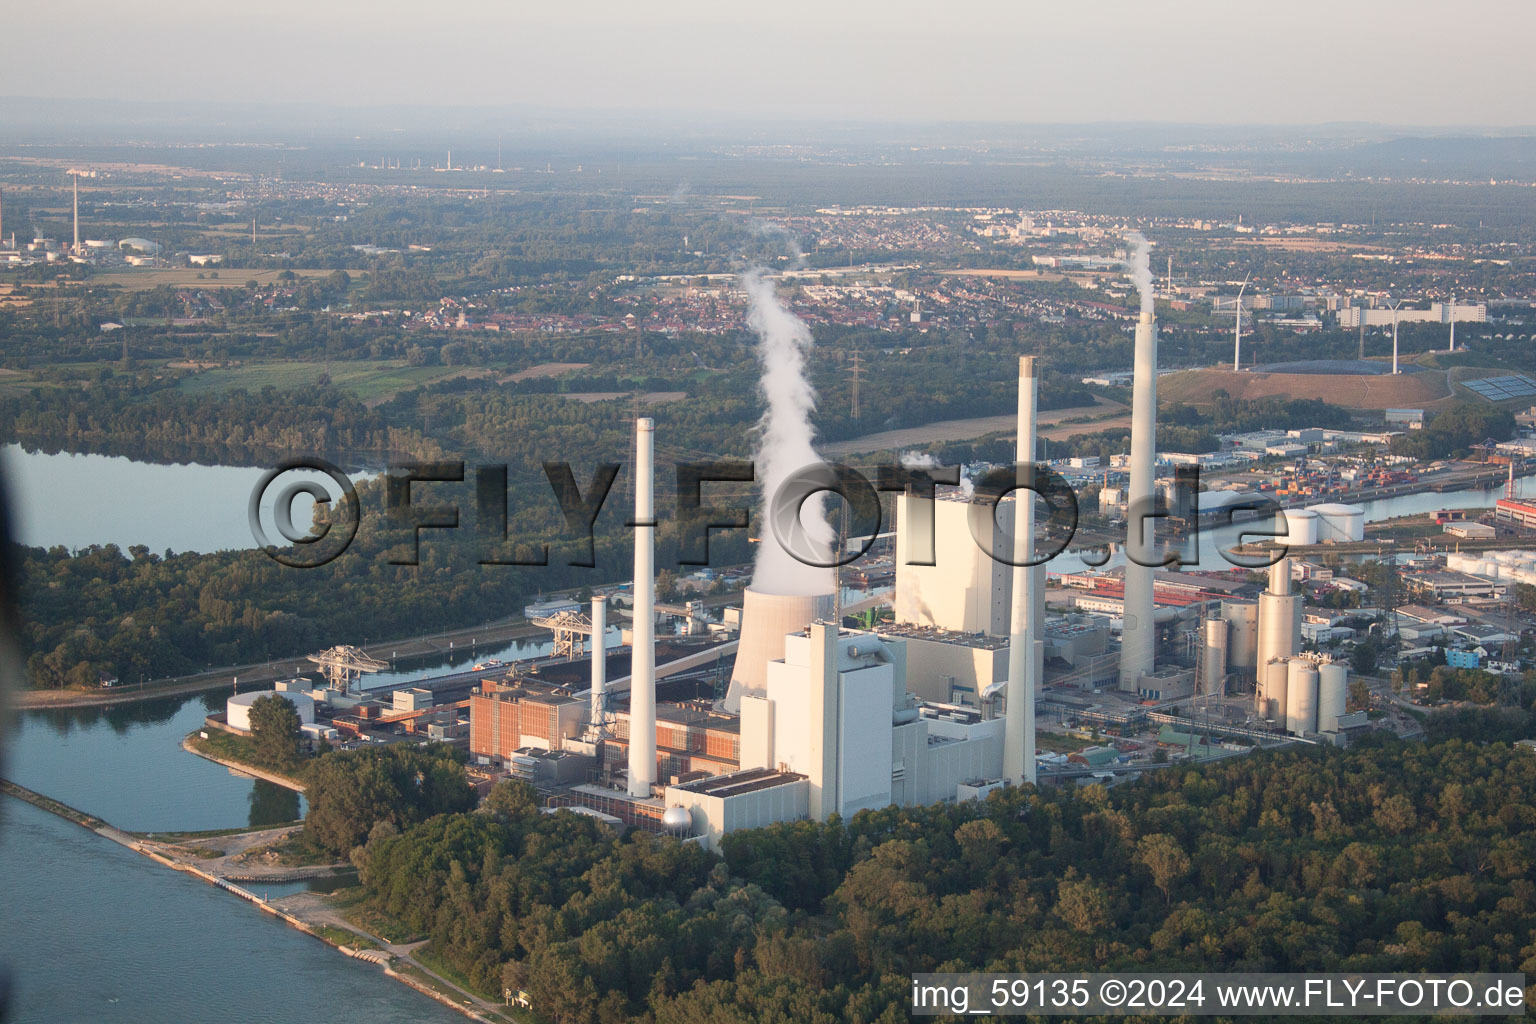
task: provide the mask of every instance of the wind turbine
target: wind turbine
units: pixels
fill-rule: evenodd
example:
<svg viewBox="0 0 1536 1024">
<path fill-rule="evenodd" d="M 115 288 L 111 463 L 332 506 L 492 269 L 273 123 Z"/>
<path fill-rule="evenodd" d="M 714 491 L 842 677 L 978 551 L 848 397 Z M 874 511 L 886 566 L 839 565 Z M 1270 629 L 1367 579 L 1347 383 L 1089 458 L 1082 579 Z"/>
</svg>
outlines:
<svg viewBox="0 0 1536 1024">
<path fill-rule="evenodd" d="M 1241 315 L 1241 300 L 1252 272 L 1244 279 L 1235 303 L 1234 359 L 1233 366 L 1233 372 L 1240 372 Z"/>
</svg>

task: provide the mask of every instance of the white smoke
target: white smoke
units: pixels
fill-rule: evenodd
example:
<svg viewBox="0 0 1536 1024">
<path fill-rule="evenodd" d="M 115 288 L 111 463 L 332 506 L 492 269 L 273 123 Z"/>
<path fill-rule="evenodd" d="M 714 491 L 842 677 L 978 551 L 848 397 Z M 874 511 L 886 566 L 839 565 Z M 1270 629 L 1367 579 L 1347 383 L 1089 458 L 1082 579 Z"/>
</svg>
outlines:
<svg viewBox="0 0 1536 1024">
<path fill-rule="evenodd" d="M 1145 237 L 1138 231 L 1133 231 L 1126 236 L 1126 240 L 1132 247 L 1131 257 L 1126 265 L 1135 286 L 1140 294 L 1141 312 L 1150 313 L 1154 311 L 1154 287 L 1152 274 L 1150 268 L 1150 246 Z"/>
<path fill-rule="evenodd" d="M 803 270 L 807 264 L 803 250 L 796 235 L 783 225 L 776 222 L 752 218 L 746 225 L 755 236 L 779 239 L 789 248 L 792 258 L 791 270 Z"/>
<path fill-rule="evenodd" d="M 941 465 L 936 458 L 931 454 L 912 451 L 906 451 L 900 457 L 900 464 L 903 468 L 911 470 L 928 470 L 937 468 Z"/>
<path fill-rule="evenodd" d="M 815 342 L 807 326 L 780 303 L 762 268 L 752 268 L 741 279 L 749 301 L 748 324 L 758 336 L 757 352 L 762 372 L 759 386 L 767 406 L 760 423 L 760 435 L 755 458 L 764 496 L 760 546 L 754 568 L 753 589 L 764 593 L 784 595 L 819 595 L 833 592 L 834 580 L 832 569 L 806 565 L 781 547 L 769 518 L 770 504 L 783 481 L 799 469 L 822 461 L 812 446 L 814 431 L 811 422 L 816 396 L 806 376 L 806 357 Z M 821 550 L 823 562 L 835 543 L 835 534 L 825 519 L 824 495 L 815 495 L 803 505 L 801 520 L 809 537 Z"/>
</svg>

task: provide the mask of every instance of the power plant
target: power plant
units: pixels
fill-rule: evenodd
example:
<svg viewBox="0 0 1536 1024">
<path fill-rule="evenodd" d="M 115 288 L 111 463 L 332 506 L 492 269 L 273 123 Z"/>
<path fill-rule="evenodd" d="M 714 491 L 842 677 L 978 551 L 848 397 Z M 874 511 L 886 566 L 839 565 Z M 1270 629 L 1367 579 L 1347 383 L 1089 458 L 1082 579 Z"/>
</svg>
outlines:
<svg viewBox="0 0 1536 1024">
<path fill-rule="evenodd" d="M 625 678 L 608 679 L 605 599 L 593 599 L 590 689 L 584 693 L 536 681 L 485 682 L 471 700 L 471 753 L 486 764 L 507 763 L 527 778 L 557 781 L 555 803 L 629 825 L 641 825 L 712 845 L 733 829 L 898 805 L 978 798 L 1000 786 L 1037 783 L 1036 715 L 1142 729 L 1159 719 L 1145 707 L 1226 699 L 1229 681 L 1255 687 L 1248 733 L 1264 738 L 1283 730 L 1310 742 L 1337 735 L 1346 723 L 1347 671 L 1324 658 L 1300 655 L 1301 607 L 1289 558 L 1274 563 L 1256 603 L 1246 582 L 1154 568 L 1154 535 L 1157 330 L 1147 291 L 1136 323 L 1126 564 L 1115 574 L 1076 573 L 1076 614 L 1045 615 L 1045 566 L 1031 566 L 1037 546 L 1033 471 L 1040 373 L 1036 357 L 1019 358 L 1016 451 L 1020 473 L 1009 498 L 987 504 L 963 491 L 927 497 L 910 488 L 896 497 L 894 621 L 866 630 L 843 627 L 831 572 L 786 560 L 765 523 L 774 487 L 790 473 L 785 454 L 816 461 L 807 417 L 812 397 L 801 373 L 807 334 L 758 280 L 754 325 L 762 335 L 768 412 L 758 458 L 765 486 L 762 549 L 744 593 L 736 640 L 658 664 L 655 591 L 654 422 L 635 420 L 633 599 L 627 709 L 612 703 Z M 714 658 L 715 698 L 657 702 L 658 681 L 690 667 L 704 672 Z M 1322 508 L 1286 515 L 1286 525 L 1304 535 L 1341 510 Z M 1116 606 L 1123 625 L 1118 659 L 1106 649 L 1108 629 L 1094 611 Z M 1095 747 L 1081 759 L 1090 767 L 1120 755 L 1113 747 Z M 1145 269 L 1144 241 L 1133 264 L 1140 286 Z M 1167 664 L 1158 666 L 1159 639 L 1166 640 Z M 723 655 L 736 650 L 726 683 Z"/>
</svg>

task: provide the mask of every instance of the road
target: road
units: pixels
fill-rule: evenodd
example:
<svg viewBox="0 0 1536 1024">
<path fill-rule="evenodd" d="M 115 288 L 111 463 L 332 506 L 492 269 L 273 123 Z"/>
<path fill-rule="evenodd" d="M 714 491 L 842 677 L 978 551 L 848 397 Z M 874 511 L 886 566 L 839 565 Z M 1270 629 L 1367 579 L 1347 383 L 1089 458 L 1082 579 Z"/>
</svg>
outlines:
<svg viewBox="0 0 1536 1024">
<path fill-rule="evenodd" d="M 164 696 L 184 696 L 232 686 L 237 676 L 243 685 L 259 685 L 294 676 L 307 668 L 301 655 L 294 658 L 212 668 L 204 672 L 168 680 L 153 681 L 141 687 L 122 687 L 96 692 L 69 690 L 28 690 L 17 694 L 16 705 L 21 708 L 56 708 L 117 705 Z M 483 649 L 523 639 L 547 635 L 548 629 L 531 625 L 519 616 L 465 628 L 367 644 L 363 649 L 372 656 L 384 661 L 442 655 L 454 650 Z"/>
</svg>

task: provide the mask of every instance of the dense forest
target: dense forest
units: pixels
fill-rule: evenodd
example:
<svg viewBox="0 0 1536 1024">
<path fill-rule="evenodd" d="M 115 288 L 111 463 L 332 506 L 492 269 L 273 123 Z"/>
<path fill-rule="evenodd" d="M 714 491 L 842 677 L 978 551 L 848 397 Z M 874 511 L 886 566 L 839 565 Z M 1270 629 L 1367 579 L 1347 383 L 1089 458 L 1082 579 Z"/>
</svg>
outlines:
<svg viewBox="0 0 1536 1024">
<path fill-rule="evenodd" d="M 22 588 L 29 676 L 36 687 L 96 686 L 98 672 L 107 671 L 126 683 L 200 671 L 213 666 L 298 657 L 334 643 L 359 643 L 420 634 L 518 615 L 526 602 L 548 591 L 607 583 L 629 577 L 631 542 L 619 487 L 608 497 L 594 526 L 595 567 L 584 567 L 588 549 L 565 524 L 551 484 L 541 473 L 526 489 L 509 488 L 509 542 L 493 543 L 478 532 L 473 477 L 469 483 L 416 486 L 411 497 L 417 506 L 454 501 L 463 510 L 461 530 L 423 530 L 418 564 L 407 565 L 410 531 L 396 523 L 387 510 L 382 479 L 358 485 L 362 518 L 354 543 L 338 559 L 317 568 L 302 569 L 281 565 L 256 550 L 159 554 L 142 547 L 93 546 L 73 553 L 61 547 L 22 549 L 23 579 L 40 582 Z M 663 570 L 692 572 L 678 564 L 680 525 L 663 504 L 664 518 L 657 531 L 657 566 Z M 714 564 L 735 564 L 751 560 L 743 530 L 712 532 L 709 551 Z M 589 487 L 592 465 L 582 460 L 573 468 L 581 488 Z M 548 564 L 482 564 L 492 559 Z"/>
<path fill-rule="evenodd" d="M 481 813 L 439 815 L 407 828 L 379 825 L 354 856 L 374 910 L 432 941 L 432 950 L 484 992 L 527 989 L 539 1019 L 574 1024 L 643 1020 L 666 1024 L 899 1021 L 907 1019 L 908 977 L 914 971 L 1184 970 L 1189 971 L 1536 971 L 1536 758 L 1529 750 L 1446 737 L 1428 747 L 1379 736 L 1345 751 L 1320 748 L 1259 753 L 1199 767 L 1173 767 L 1124 786 L 1004 790 L 979 803 L 862 812 L 849 820 L 795 823 L 730 834 L 721 856 L 641 832 L 622 838 L 592 820 L 569 814 L 542 815 L 520 783 L 501 783 Z"/>
</svg>

